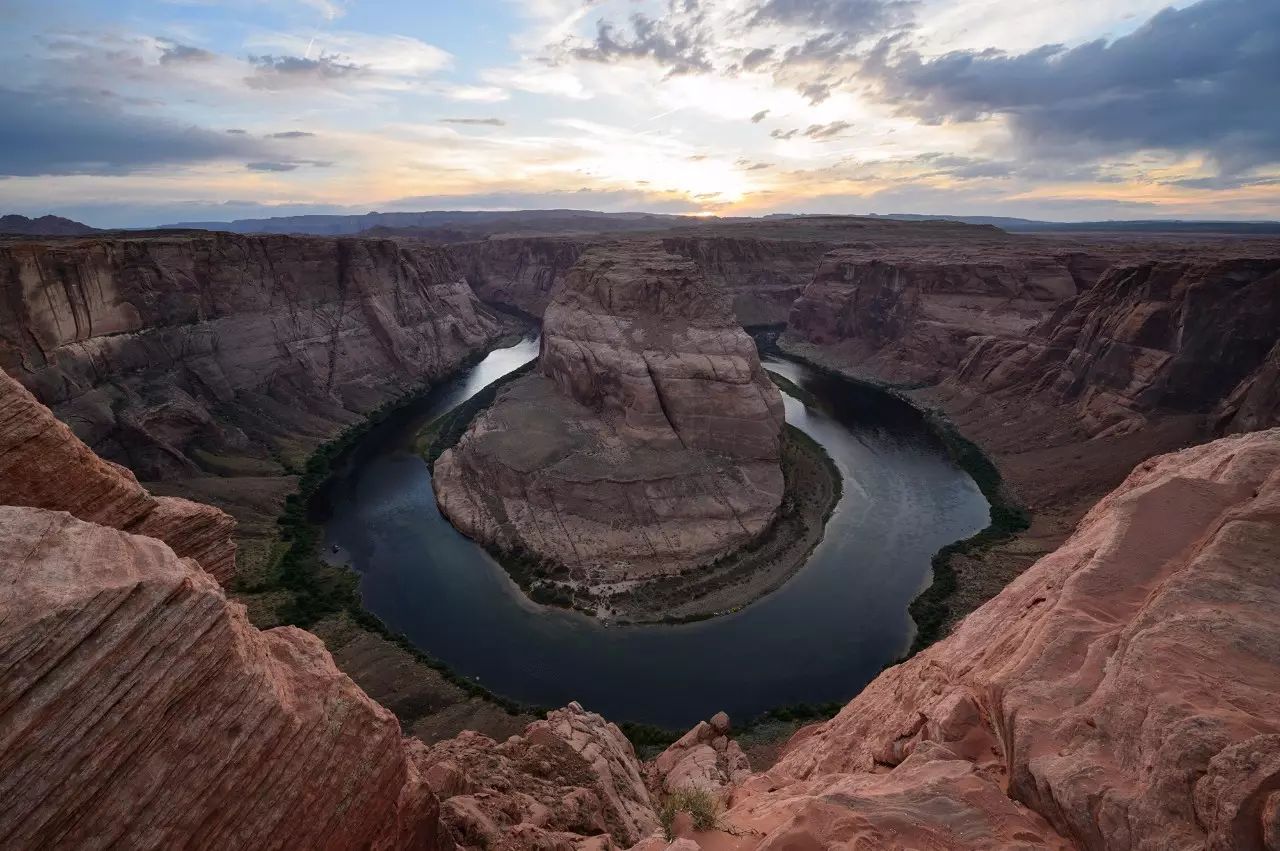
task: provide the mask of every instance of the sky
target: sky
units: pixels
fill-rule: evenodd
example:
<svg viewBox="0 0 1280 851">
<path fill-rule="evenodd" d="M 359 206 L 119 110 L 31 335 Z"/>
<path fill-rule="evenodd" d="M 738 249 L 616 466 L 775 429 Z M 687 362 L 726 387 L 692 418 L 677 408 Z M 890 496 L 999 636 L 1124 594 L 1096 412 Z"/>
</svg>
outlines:
<svg viewBox="0 0 1280 851">
<path fill-rule="evenodd" d="M 1280 219 L 1280 0 L 655 0 L 0 0 L 0 212 L 63 215 L 105 228 L 278 215 L 405 210 L 562 208 L 716 214 L 912 212 L 1069 220 L 1159 218 Z"/>
</svg>

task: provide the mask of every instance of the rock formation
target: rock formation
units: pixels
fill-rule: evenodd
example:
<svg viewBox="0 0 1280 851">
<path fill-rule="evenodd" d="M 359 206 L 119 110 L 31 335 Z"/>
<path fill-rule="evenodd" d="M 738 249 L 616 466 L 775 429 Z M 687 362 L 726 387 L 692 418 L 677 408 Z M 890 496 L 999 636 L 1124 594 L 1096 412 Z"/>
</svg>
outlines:
<svg viewBox="0 0 1280 851">
<path fill-rule="evenodd" d="M 1277 349 L 1280 345 L 1280 257 L 1199 262 L 1157 261 L 1113 267 L 1096 286 L 1060 307 L 1030 335 L 1030 341 L 981 337 L 955 376 L 958 383 L 990 392 L 1037 398 L 1050 405 L 1075 404 L 1084 430 L 1093 435 L 1132 430 L 1143 425 L 1149 415 L 1164 413 L 1213 413 L 1216 428 L 1237 432 L 1280 424 L 1276 392 Z"/>
<path fill-rule="evenodd" d="M 660 792 L 673 793 L 681 790 L 694 789 L 710 793 L 719 797 L 750 777 L 750 764 L 737 742 L 732 739 L 728 715 L 722 712 L 694 727 L 646 766 L 651 786 Z"/>
<path fill-rule="evenodd" d="M 402 741 L 398 722 L 339 672 L 317 638 L 293 627 L 261 632 L 248 624 L 242 606 L 228 602 L 217 582 L 192 560 L 179 558 L 162 542 L 75 519 L 64 512 L 0 506 L 0 550 L 8 554 L 0 590 L 0 655 L 6 672 L 0 690 L 0 839 L 5 848 L 284 847 L 445 849 L 434 796 L 420 774 L 421 744 Z"/>
<path fill-rule="evenodd" d="M 547 556 L 592 584 L 667 573 L 707 562 L 755 538 L 766 529 L 780 504 L 784 480 L 779 466 L 782 397 L 761 368 L 753 343 L 734 320 L 725 294 L 709 286 L 690 262 L 650 245 L 631 243 L 585 253 L 545 311 L 540 374 L 524 377 L 501 391 L 496 402 L 436 464 L 434 484 L 440 507 L 461 530 L 487 544 Z"/>
<path fill-rule="evenodd" d="M 49 241 L 0 241 L 0 291 L 10 309 L 0 314 L 0 366 L 24 384 L 100 454 L 129 466 L 144 481 L 205 475 L 268 475 L 281 472 L 277 458 L 296 465 L 315 446 L 379 403 L 446 373 L 502 333 L 498 320 L 481 307 L 442 250 L 398 246 L 392 241 L 205 234 L 170 234 Z"/>
<path fill-rule="evenodd" d="M 1273 849 L 1280 836 L 1280 683 L 1280 429 L 1223 440 L 1150 460 L 1091 511 L 1071 538 L 962 623 L 952 636 L 881 675 L 830 722 L 800 731 L 777 766 L 736 789 L 724 824 L 754 839 L 735 848 L 827 847 L 832 842 L 876 848 L 1084 847 L 1102 849 Z"/>
<path fill-rule="evenodd" d="M 549 302 L 554 289 L 564 278 L 586 248 L 588 241 L 580 237 L 508 237 L 450 245 L 446 250 L 479 298 L 485 302 L 539 317 Z"/>
<path fill-rule="evenodd" d="M 234 521 L 216 508 L 173 497 L 154 497 L 141 487 L 129 470 L 99 458 L 16 381 L 0 371 L 0 504 L 62 510 L 83 520 L 163 540 L 181 557 L 191 557 L 222 583 L 234 576 L 236 547 L 232 540 Z"/>
<path fill-rule="evenodd" d="M 471 732 L 432 747 L 428 755 L 427 780 L 442 801 L 442 820 L 460 846 L 468 847 L 524 849 L 574 847 L 581 839 L 594 837 L 626 848 L 656 830 L 658 821 L 633 748 L 617 727 L 575 703 L 554 712 L 502 743 Z"/>
<path fill-rule="evenodd" d="M 971 337 L 1020 338 L 1059 304 L 1091 285 L 1106 266 L 1106 259 L 1082 252 L 1026 252 L 1004 240 L 895 248 L 852 248 L 833 251 L 824 257 L 809 286 L 792 307 L 786 339 L 832 349 L 837 359 L 854 364 L 867 374 L 883 380 L 936 383 L 955 371 L 967 353 Z"/>
<path fill-rule="evenodd" d="M 13 234 L 31 236 L 77 236 L 95 233 L 97 229 L 63 217 L 48 215 L 34 218 L 13 214 L 0 216 L 0 234 Z"/>
</svg>

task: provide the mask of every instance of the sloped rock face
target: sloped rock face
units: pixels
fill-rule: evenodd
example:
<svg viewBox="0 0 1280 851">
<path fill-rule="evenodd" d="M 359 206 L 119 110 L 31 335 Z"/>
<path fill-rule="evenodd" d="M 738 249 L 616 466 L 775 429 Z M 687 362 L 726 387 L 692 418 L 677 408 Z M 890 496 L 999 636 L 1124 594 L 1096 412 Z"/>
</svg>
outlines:
<svg viewBox="0 0 1280 851">
<path fill-rule="evenodd" d="M 882 380 L 937 382 L 954 371 L 964 358 L 973 337 L 1020 338 L 1059 304 L 1091 285 L 1107 265 L 1103 257 L 1037 245 L 1017 246 L 1007 240 L 895 248 L 891 246 L 838 249 L 826 255 L 791 311 L 786 340 L 829 348 L 837 357 Z"/>
<path fill-rule="evenodd" d="M 1069 540 L 964 621 L 952 636 L 879 676 L 832 721 L 800 731 L 777 766 L 737 789 L 725 824 L 754 839 L 737 848 L 826 847 L 831 841 L 887 848 L 1085 847 L 1102 849 L 1271 848 L 1280 837 L 1280 616 L 1280 429 L 1226 439 L 1145 462 L 1089 513 Z"/>
<path fill-rule="evenodd" d="M 180 556 L 192 558 L 223 584 L 234 576 L 236 547 L 232 540 L 235 525 L 231 517 L 216 508 L 173 497 L 154 497 L 139 485 L 130 471 L 99 458 L 12 377 L 0 372 L 0 500 L 5 504 L 66 511 L 80 519 L 163 540 Z"/>
<path fill-rule="evenodd" d="M 438 801 L 421 776 L 422 744 L 403 742 L 395 717 L 368 699 L 335 665 L 318 638 L 292 627 L 260 632 L 248 624 L 242 606 L 228 602 L 213 577 L 156 540 L 85 522 L 59 511 L 0 506 L 0 550 L 8 554 L 0 596 L 0 655 L 6 672 L 0 690 L 0 841 L 7 848 L 303 847 L 310 848 L 451 848 L 438 823 Z"/>
<path fill-rule="evenodd" d="M 146 481 L 204 474 L 257 475 L 279 473 L 278 456 L 300 462 L 307 451 L 377 404 L 444 374 L 500 335 L 500 322 L 480 305 L 448 258 L 438 248 L 401 248 L 392 241 L 213 234 L 0 242 L 0 288 L 10 309 L 0 314 L 0 366 L 18 379 L 101 455 L 127 465 Z"/>
<path fill-rule="evenodd" d="M 516 309 L 539 318 L 550 300 L 555 286 L 561 282 L 586 248 L 588 240 L 573 238 L 539 237 L 496 238 L 483 241 L 451 245 L 446 250 L 479 297 L 486 302 Z"/>
<path fill-rule="evenodd" d="M 585 253 L 545 312 L 540 373 L 510 384 L 435 466 L 434 486 L 441 509 L 463 532 L 488 544 L 536 553 L 571 569 L 575 578 L 592 584 L 664 574 L 705 563 L 764 532 L 782 500 L 783 478 L 778 462 L 783 415 L 780 395 L 761 367 L 753 343 L 734 320 L 725 295 L 707 285 L 693 265 L 654 246 L 629 245 L 625 248 Z"/>
<path fill-rule="evenodd" d="M 575 703 L 556 711 L 501 744 L 471 731 L 434 746 L 426 758 L 432 765 L 425 776 L 442 802 L 442 820 L 459 846 L 502 849 L 573 848 L 583 839 L 595 837 L 603 847 L 628 847 L 656 829 L 659 823 L 631 744 L 617 727 Z"/>
<path fill-rule="evenodd" d="M 737 320 L 745 326 L 781 324 L 787 321 L 791 306 L 809 283 L 821 259 L 831 246 L 828 242 L 804 239 L 758 239 L 728 236 L 677 236 L 664 239 L 662 245 L 668 252 L 690 258 L 710 283 L 729 294 Z"/>
<path fill-rule="evenodd" d="M 679 235 L 660 240 L 667 252 L 690 259 L 710 284 L 727 292 L 739 322 L 745 326 L 785 323 L 792 304 L 802 293 L 824 253 L 832 247 L 831 242 L 805 239 L 764 239 L 741 236 L 711 236 Z M 483 301 L 540 317 L 550 301 L 557 285 L 562 282 L 583 252 L 596 245 L 611 244 L 618 238 L 599 235 L 572 237 L 513 237 L 450 245 L 445 249 Z"/>
<path fill-rule="evenodd" d="M 1153 262 L 1112 268 L 1096 287 L 1063 305 L 1032 334 L 1030 341 L 980 339 L 956 376 L 958 382 L 987 391 L 1037 397 L 1050 404 L 1071 403 L 1078 408 L 1084 429 L 1093 435 L 1138 429 L 1154 413 L 1213 413 L 1218 428 L 1233 432 L 1280 424 L 1276 393 L 1277 348 L 1280 344 L 1280 257 L 1202 262 Z"/>
</svg>

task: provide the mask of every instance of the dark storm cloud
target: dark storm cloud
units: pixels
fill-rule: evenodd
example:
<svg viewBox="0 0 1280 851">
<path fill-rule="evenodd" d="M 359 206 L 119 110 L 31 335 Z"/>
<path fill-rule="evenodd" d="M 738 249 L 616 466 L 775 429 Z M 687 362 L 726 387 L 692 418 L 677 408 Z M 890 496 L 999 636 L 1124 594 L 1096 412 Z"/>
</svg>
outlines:
<svg viewBox="0 0 1280 851">
<path fill-rule="evenodd" d="M 488 126 L 501 127 L 506 126 L 506 122 L 498 118 L 441 118 L 439 122 L 449 124 L 475 126 Z"/>
<path fill-rule="evenodd" d="M 1098 155 L 1146 148 L 1208 152 L 1228 174 L 1280 160 L 1280 111 L 1275 104 L 1280 89 L 1280 3 L 1275 0 L 1204 0 L 1183 10 L 1163 10 L 1130 35 L 1109 42 L 1097 41 L 1073 48 L 1049 44 L 1023 54 L 1010 55 L 995 50 L 955 52 L 931 59 L 884 45 L 872 53 L 863 71 L 877 79 L 886 97 L 927 122 L 978 120 L 994 113 L 1008 116 L 1015 139 L 1030 153 L 1071 152 Z"/>
<path fill-rule="evenodd" d="M 0 89 L 0 175 L 19 176 L 83 174 L 122 174 L 157 165 L 170 165 L 260 155 L 259 144 L 250 139 L 122 111 L 117 105 L 105 106 L 103 99 L 65 91 Z"/>
<path fill-rule="evenodd" d="M 316 137 L 315 133 L 304 131 L 285 131 L 270 134 L 270 138 L 277 139 L 283 139 L 287 140 Z"/>
<path fill-rule="evenodd" d="M 249 56 L 250 63 L 256 67 L 254 73 L 245 80 L 246 84 L 255 89 L 272 90 L 333 85 L 362 75 L 366 71 L 362 66 L 345 61 L 341 56 L 323 55 L 316 59 L 294 56 L 265 56 Z"/>
</svg>

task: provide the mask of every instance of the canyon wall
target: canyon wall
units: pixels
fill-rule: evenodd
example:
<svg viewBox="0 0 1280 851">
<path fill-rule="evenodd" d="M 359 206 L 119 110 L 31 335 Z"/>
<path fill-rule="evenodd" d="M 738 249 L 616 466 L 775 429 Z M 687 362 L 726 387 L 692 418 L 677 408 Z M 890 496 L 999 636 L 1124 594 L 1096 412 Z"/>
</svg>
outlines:
<svg viewBox="0 0 1280 851">
<path fill-rule="evenodd" d="M 228 515 L 215 508 L 175 497 L 155 497 L 142 488 L 129 470 L 99 458 L 14 379 L 0 371 L 0 504 L 65 511 L 83 520 L 163 540 L 181 557 L 191 557 L 222 583 L 234 577 L 236 548 L 232 540 L 234 523 Z"/>
<path fill-rule="evenodd" d="M 312 448 L 380 403 L 445 373 L 501 335 L 501 322 L 480 305 L 446 255 L 437 248 L 399 246 L 392 241 L 232 235 L 215 233 L 0 242 L 0 366 L 28 387 L 98 453 L 128 466 L 146 481 L 205 475 L 271 475 L 301 463 Z"/>
<path fill-rule="evenodd" d="M 738 322 L 747 326 L 785 323 L 792 303 L 799 297 L 831 243 L 809 239 L 774 239 L 690 234 L 662 237 L 661 244 L 667 252 L 690 259 L 709 282 L 729 293 Z M 614 243 L 618 238 L 601 235 L 572 237 L 510 237 L 450 245 L 446 249 L 482 301 L 541 317 L 555 289 L 587 248 Z"/>
<path fill-rule="evenodd" d="M 1036 398 L 1049 405 L 1074 405 L 1083 428 L 1093 436 L 1139 429 L 1150 416 L 1163 413 L 1211 414 L 1216 430 L 1243 431 L 1280 424 L 1276 392 L 1277 349 L 1280 345 L 1280 257 L 1190 262 L 1157 261 L 1112 267 L 1095 287 L 1064 304 L 1022 340 L 979 337 L 956 374 L 955 382 L 986 392 Z"/>
<path fill-rule="evenodd" d="M 465 533 L 494 547 L 523 550 L 552 559 L 589 584 L 669 573 L 704 563 L 755 538 L 765 530 L 781 503 L 783 480 L 779 464 L 782 397 L 762 369 L 753 343 L 734 319 L 726 293 L 709 285 L 691 262 L 663 251 L 660 245 L 631 244 L 586 252 L 559 288 L 545 313 L 539 373 L 511 383 L 435 466 L 434 485 L 442 511 Z"/>
<path fill-rule="evenodd" d="M 824 348 L 833 357 L 879 379 L 886 381 L 936 383 L 958 368 L 974 335 L 1019 339 L 1060 304 L 1091 286 L 1108 264 L 1105 256 L 1001 240 L 903 247 L 845 248 L 828 253 L 791 311 L 785 341 Z"/>
</svg>

